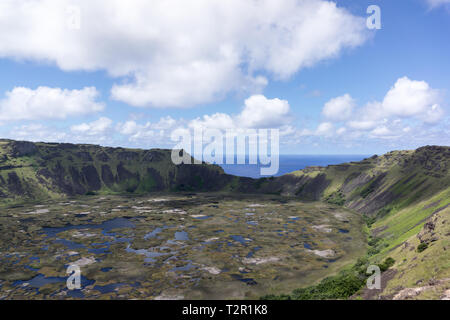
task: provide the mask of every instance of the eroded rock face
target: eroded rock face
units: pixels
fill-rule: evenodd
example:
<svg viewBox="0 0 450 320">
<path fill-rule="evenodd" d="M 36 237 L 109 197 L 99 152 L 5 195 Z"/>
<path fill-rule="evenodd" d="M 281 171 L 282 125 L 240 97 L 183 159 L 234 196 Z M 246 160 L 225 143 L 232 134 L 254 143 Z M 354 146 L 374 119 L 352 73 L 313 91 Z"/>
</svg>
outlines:
<svg viewBox="0 0 450 320">
<path fill-rule="evenodd" d="M 106 188 L 116 191 L 131 192 L 167 191 L 176 189 L 197 190 L 219 190 L 231 179 L 215 166 L 203 165 L 176 166 L 171 161 L 170 150 L 155 149 L 151 150 L 133 150 L 121 148 L 113 148 L 90 145 L 83 145 L 50 143 L 38 143 L 9 141 L 3 148 L 7 150 L 0 171 L 11 171 L 9 179 L 0 180 L 0 191 L 8 197 L 13 197 L 27 193 L 25 186 L 30 186 L 30 196 L 37 195 L 41 196 L 49 192 L 67 195 L 78 195 Z M 34 177 L 26 181 L 17 171 L 27 167 L 35 170 Z M 26 155 L 30 156 L 29 163 L 18 165 L 7 157 L 14 159 Z M 8 172 L 5 172 L 0 178 L 7 177 Z M 161 166 L 159 162 L 167 162 Z"/>
<path fill-rule="evenodd" d="M 61 190 L 66 194 L 71 194 L 69 195 L 76 194 L 76 193 L 74 189 L 72 181 L 69 178 L 68 173 L 65 168 L 61 162 L 62 161 L 58 161 L 55 167 L 51 170 L 50 175 L 50 177 L 53 181 L 53 185 L 57 188 L 54 188 L 55 191 L 60 190 Z"/>
<path fill-rule="evenodd" d="M 426 243 L 433 242 L 439 240 L 439 239 L 435 232 L 436 225 L 438 218 L 440 217 L 436 214 L 431 217 L 428 220 L 424 225 L 422 230 L 421 230 L 417 236 L 421 243 Z"/>
<path fill-rule="evenodd" d="M 216 166 L 198 165 L 181 164 L 181 165 L 176 166 L 176 172 L 175 183 L 173 184 L 173 188 L 181 191 L 200 190 L 207 190 L 212 191 L 219 190 L 224 187 L 229 180 L 228 176 L 224 174 L 222 169 L 215 170 Z"/>
<path fill-rule="evenodd" d="M 134 179 L 139 179 L 139 175 L 138 173 L 134 173 L 126 169 L 124 164 L 121 161 L 117 167 L 117 178 L 118 182 L 123 182 L 127 180 Z"/>
<path fill-rule="evenodd" d="M 441 298 L 441 300 L 450 300 L 450 289 L 446 290 Z"/>
<path fill-rule="evenodd" d="M 90 154 L 89 152 L 83 151 L 82 152 L 78 152 L 77 151 L 76 156 L 79 158 L 84 161 L 93 161 L 93 159 Z"/>
<path fill-rule="evenodd" d="M 164 182 L 163 178 L 159 172 L 156 169 L 152 168 L 147 168 L 147 175 L 143 178 L 146 179 L 151 179 L 152 183 L 151 189 L 147 190 L 148 191 L 152 191 L 163 190 L 167 188 L 168 187 Z"/>
<path fill-rule="evenodd" d="M 155 150 L 149 150 L 145 152 L 143 159 L 144 161 L 153 162 L 158 162 L 164 159 L 164 155 L 162 152 Z"/>
<path fill-rule="evenodd" d="M 427 146 L 416 149 L 414 153 L 415 156 L 413 160 L 413 164 L 419 165 L 428 170 L 438 172 L 446 169 L 446 163 L 440 160 L 450 157 L 450 152 L 449 148 L 445 147 L 437 146 Z"/>
<path fill-rule="evenodd" d="M 140 155 L 135 152 L 127 151 L 123 151 L 117 154 L 117 158 L 122 161 L 133 161 L 138 159 Z"/>
<path fill-rule="evenodd" d="M 70 177 L 71 175 L 72 181 L 73 193 L 76 194 L 82 194 L 86 193 L 86 188 L 83 186 L 84 182 L 82 177 L 80 173 L 75 167 L 71 166 L 69 169 Z"/>
<path fill-rule="evenodd" d="M 101 187 L 101 181 L 97 172 L 97 170 L 94 166 L 90 165 L 82 168 L 82 173 L 89 189 L 90 190 L 99 190 Z"/>
<path fill-rule="evenodd" d="M 307 200 L 318 200 L 320 199 L 322 195 L 324 190 L 327 188 L 331 181 L 327 180 L 327 179 L 325 174 L 320 174 L 311 180 L 306 184 L 300 187 L 296 194 L 297 195 L 301 198 Z"/>
<path fill-rule="evenodd" d="M 110 158 L 106 153 L 106 152 L 101 151 L 103 152 L 101 152 L 96 155 L 96 158 L 100 161 L 104 162 L 108 162 L 110 159 Z"/>
<path fill-rule="evenodd" d="M 355 172 L 357 173 L 353 173 L 347 177 L 341 189 L 345 194 L 349 194 L 354 190 L 359 187 L 363 186 L 369 182 L 373 177 L 372 176 L 365 173 L 361 173 Z"/>
<path fill-rule="evenodd" d="M 109 165 L 104 164 L 106 165 L 102 165 L 102 171 L 101 175 L 103 182 L 106 186 L 110 187 L 114 184 L 115 180 L 115 179 Z"/>
<path fill-rule="evenodd" d="M 22 186 L 21 181 L 16 172 L 9 172 L 8 175 L 8 188 L 10 193 L 20 195 L 24 195 L 24 190 Z"/>
<path fill-rule="evenodd" d="M 38 149 L 36 145 L 34 143 L 25 141 L 15 141 L 10 143 L 11 148 L 12 152 L 11 155 L 14 157 L 20 157 L 30 155 L 37 153 Z"/>
<path fill-rule="evenodd" d="M 413 299 L 418 296 L 419 296 L 424 292 L 431 290 L 435 290 L 437 288 L 442 285 L 444 285 L 450 281 L 450 277 L 445 279 L 438 280 L 432 279 L 430 279 L 426 285 L 420 287 L 406 288 L 399 291 L 393 298 L 393 300 L 406 300 Z M 448 294 L 449 294 L 450 290 L 445 290 L 441 298 L 443 300 L 449 300 L 450 298 Z"/>
</svg>

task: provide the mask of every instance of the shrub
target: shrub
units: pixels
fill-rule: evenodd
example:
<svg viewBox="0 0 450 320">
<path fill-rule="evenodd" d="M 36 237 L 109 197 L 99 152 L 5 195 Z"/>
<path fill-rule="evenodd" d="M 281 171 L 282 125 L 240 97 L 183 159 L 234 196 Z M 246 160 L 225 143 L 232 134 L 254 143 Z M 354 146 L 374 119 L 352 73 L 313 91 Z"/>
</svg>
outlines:
<svg viewBox="0 0 450 320">
<path fill-rule="evenodd" d="M 369 248 L 367 254 L 368 256 L 372 256 L 379 253 L 380 251 L 380 249 L 376 247 L 375 248 L 373 247 L 371 248 Z"/>
<path fill-rule="evenodd" d="M 358 291 L 364 283 L 364 279 L 360 277 L 353 271 L 339 273 L 337 276 L 329 277 L 321 281 L 318 285 L 294 290 L 291 297 L 296 300 L 306 300 L 329 299 L 346 299 Z"/>
<path fill-rule="evenodd" d="M 267 295 L 260 298 L 262 300 L 315 300 L 338 299 L 347 299 L 358 292 L 364 285 L 368 277 L 366 271 L 369 261 L 367 257 L 363 257 L 358 259 L 351 269 L 342 271 L 338 274 L 334 276 L 326 278 L 317 284 L 309 287 L 296 289 L 291 294 L 271 295 Z M 388 258 L 385 262 L 386 265 L 391 265 L 395 262 L 392 258 Z"/>
<path fill-rule="evenodd" d="M 270 294 L 272 295 L 266 295 L 261 297 L 260 300 L 291 300 L 291 298 L 290 296 L 286 294 L 276 295 Z"/>
<path fill-rule="evenodd" d="M 428 248 L 428 243 L 427 243 L 423 242 L 425 243 L 420 243 L 417 248 L 417 250 L 419 253 L 424 251 L 424 250 Z"/>
<path fill-rule="evenodd" d="M 375 217 L 370 217 L 366 215 L 363 215 L 363 219 L 366 224 L 368 228 L 371 228 L 373 223 L 375 223 L 376 219 Z"/>
<path fill-rule="evenodd" d="M 326 199 L 327 202 L 331 204 L 336 204 L 334 205 L 342 206 L 344 205 L 346 200 L 344 194 L 340 191 L 336 191 L 329 195 Z"/>
<path fill-rule="evenodd" d="M 387 270 L 395 264 L 395 260 L 393 258 L 389 257 L 388 258 L 387 257 L 383 263 L 379 265 L 381 271 L 383 272 Z"/>
<path fill-rule="evenodd" d="M 382 239 L 380 238 L 370 238 L 369 242 L 368 240 L 368 245 L 373 247 L 377 245 Z"/>
</svg>

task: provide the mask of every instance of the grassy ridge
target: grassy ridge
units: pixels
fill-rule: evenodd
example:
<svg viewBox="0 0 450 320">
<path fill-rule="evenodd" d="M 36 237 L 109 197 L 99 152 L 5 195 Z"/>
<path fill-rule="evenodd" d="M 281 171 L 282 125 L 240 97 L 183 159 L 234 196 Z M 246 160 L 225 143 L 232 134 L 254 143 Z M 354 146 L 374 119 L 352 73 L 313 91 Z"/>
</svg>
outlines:
<svg viewBox="0 0 450 320">
<path fill-rule="evenodd" d="M 332 299 L 363 298 L 368 295 L 365 287 L 367 265 L 379 265 L 382 271 L 391 268 L 390 278 L 384 289 L 371 298 L 412 298 L 439 299 L 450 286 L 450 231 L 449 227 L 450 215 L 450 147 L 425 147 L 412 151 L 394 151 L 382 156 L 375 156 L 360 162 L 324 167 L 314 167 L 292 173 L 295 178 L 284 190 L 288 193 L 297 188 L 303 190 L 313 183 L 322 174 L 327 182 L 321 193 L 321 200 L 351 208 L 363 214 L 368 226 L 368 240 L 369 248 L 367 254 L 356 263 L 334 276 L 326 278 L 312 286 L 295 290 L 291 293 L 275 296 L 266 296 L 262 299 Z"/>
</svg>

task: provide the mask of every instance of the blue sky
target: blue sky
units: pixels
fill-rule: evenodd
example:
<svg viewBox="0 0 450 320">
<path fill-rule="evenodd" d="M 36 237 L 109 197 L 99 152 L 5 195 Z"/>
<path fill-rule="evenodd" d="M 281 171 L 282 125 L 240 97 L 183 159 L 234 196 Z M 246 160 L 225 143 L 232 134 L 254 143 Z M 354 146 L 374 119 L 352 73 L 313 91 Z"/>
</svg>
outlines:
<svg viewBox="0 0 450 320">
<path fill-rule="evenodd" d="M 74 9 L 70 1 L 36 1 L 32 7 L 7 0 L 0 5 L 0 73 L 0 137 L 27 140 L 76 142 L 135 147 L 171 147 L 170 132 L 178 128 L 211 127 L 224 128 L 280 128 L 281 153 L 312 154 L 378 154 L 395 149 L 409 149 L 428 144 L 449 145 L 450 45 L 450 2 L 445 0 L 380 1 L 348 0 L 337 1 L 337 7 L 323 0 L 290 1 L 266 1 L 258 7 L 249 0 L 248 7 L 234 0 L 222 5 L 187 6 L 186 2 L 168 1 L 173 7 L 156 2 L 142 8 L 132 1 L 127 6 L 113 1 L 107 10 L 100 1 L 80 1 Z M 376 4 L 380 7 L 382 29 L 369 31 L 365 26 L 367 6 Z M 217 22 L 210 17 L 217 14 Z"/>
</svg>

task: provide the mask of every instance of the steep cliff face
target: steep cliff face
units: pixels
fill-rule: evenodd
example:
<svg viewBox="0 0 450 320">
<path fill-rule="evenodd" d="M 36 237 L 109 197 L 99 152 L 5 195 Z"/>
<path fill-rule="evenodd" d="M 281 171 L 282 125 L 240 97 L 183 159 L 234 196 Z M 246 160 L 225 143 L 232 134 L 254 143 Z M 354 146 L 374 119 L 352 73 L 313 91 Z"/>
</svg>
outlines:
<svg viewBox="0 0 450 320">
<path fill-rule="evenodd" d="M 140 150 L 84 145 L 24 142 L 7 140 L 0 140 L 0 197 L 4 199 L 37 199 L 52 197 L 114 192 L 144 193 L 154 191 L 228 191 L 244 193 L 268 193 L 295 196 L 302 200 L 309 201 L 321 200 L 347 207 L 371 216 L 380 218 L 390 212 L 428 198 L 450 186 L 450 147 L 442 147 L 430 146 L 411 151 L 394 151 L 381 156 L 374 156 L 362 161 L 324 167 L 311 167 L 276 178 L 253 179 L 236 177 L 225 174 L 219 166 L 207 164 L 195 165 L 174 165 L 171 160 L 171 151 L 162 149 Z"/>
<path fill-rule="evenodd" d="M 381 156 L 374 156 L 362 161 L 324 167 L 312 167 L 264 182 L 260 186 L 260 190 L 267 192 L 271 190 L 287 195 L 294 195 L 305 200 L 321 200 L 345 206 L 367 215 L 382 217 L 391 211 L 428 198 L 450 187 L 450 147 L 427 146 L 411 151 L 394 151 Z"/>
<path fill-rule="evenodd" d="M 214 191 L 223 189 L 234 178 L 225 174 L 219 166 L 203 164 L 199 165 L 174 165 L 171 160 L 171 151 L 159 149 L 145 150 L 136 150 L 85 145 L 23 142 L 19 141 L 1 140 L 0 145 L 0 196 L 4 199 L 37 199 L 49 197 L 68 196 L 107 192 L 130 192 L 173 191 L 181 190 L 186 191 Z"/>
</svg>

